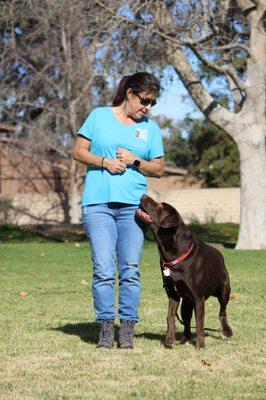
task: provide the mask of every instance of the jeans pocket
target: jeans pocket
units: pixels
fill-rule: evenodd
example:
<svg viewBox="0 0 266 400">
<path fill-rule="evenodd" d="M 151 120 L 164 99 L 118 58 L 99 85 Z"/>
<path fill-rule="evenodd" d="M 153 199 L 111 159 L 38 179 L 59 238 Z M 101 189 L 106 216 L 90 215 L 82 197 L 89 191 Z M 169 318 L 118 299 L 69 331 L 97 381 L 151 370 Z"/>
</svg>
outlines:
<svg viewBox="0 0 266 400">
<path fill-rule="evenodd" d="M 95 204 L 91 205 L 86 205 L 81 208 L 82 214 L 82 220 L 83 226 L 88 238 L 89 238 L 89 229 L 91 225 L 96 223 L 95 219 L 97 214 L 97 211 L 99 207 L 99 205 L 93 205 Z"/>
<path fill-rule="evenodd" d="M 86 206 L 82 206 L 81 211 L 82 215 L 86 215 L 87 213 L 87 206 L 85 205 Z"/>
<path fill-rule="evenodd" d="M 81 208 L 82 218 L 82 222 L 84 230 L 88 238 L 89 238 L 88 227 L 87 228 L 89 215 L 88 209 L 88 205 L 87 207 L 86 205 Z"/>
</svg>

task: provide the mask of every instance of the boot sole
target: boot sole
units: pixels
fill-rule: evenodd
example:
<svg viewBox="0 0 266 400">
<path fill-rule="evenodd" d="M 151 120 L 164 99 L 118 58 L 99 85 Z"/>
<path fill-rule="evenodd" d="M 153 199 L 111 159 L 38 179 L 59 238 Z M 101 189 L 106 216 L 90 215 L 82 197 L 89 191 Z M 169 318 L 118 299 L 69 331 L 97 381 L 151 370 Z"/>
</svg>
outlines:
<svg viewBox="0 0 266 400">
<path fill-rule="evenodd" d="M 119 345 L 119 348 L 123 350 L 124 349 L 134 349 L 134 346 L 132 345 Z"/>
</svg>

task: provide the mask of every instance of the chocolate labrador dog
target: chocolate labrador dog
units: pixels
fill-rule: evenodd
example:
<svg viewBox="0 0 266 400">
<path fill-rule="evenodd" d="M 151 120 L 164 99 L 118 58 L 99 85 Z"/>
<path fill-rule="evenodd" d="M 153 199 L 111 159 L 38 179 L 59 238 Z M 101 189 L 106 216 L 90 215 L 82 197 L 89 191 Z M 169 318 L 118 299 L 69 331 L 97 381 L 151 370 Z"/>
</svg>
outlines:
<svg viewBox="0 0 266 400">
<path fill-rule="evenodd" d="M 193 310 L 195 311 L 196 327 L 196 348 L 204 348 L 204 306 L 205 300 L 212 296 L 217 297 L 220 304 L 219 318 L 224 336 L 232 336 L 232 330 L 227 322 L 226 307 L 228 303 L 230 295 L 230 287 L 229 276 L 224 263 L 224 259 L 221 253 L 216 249 L 204 243 L 192 235 L 190 231 L 184 223 L 179 213 L 170 205 L 166 203 L 158 203 L 148 196 L 144 194 L 141 199 L 141 207 L 135 214 L 151 226 L 157 243 L 160 256 L 162 276 L 165 289 L 169 299 L 169 304 L 167 320 L 167 332 L 165 340 L 165 345 L 171 348 L 175 340 L 175 319 L 180 299 L 182 297 L 181 314 L 184 324 L 184 333 L 180 343 L 183 344 L 189 340 L 191 336 L 191 330 L 190 326 Z"/>
</svg>

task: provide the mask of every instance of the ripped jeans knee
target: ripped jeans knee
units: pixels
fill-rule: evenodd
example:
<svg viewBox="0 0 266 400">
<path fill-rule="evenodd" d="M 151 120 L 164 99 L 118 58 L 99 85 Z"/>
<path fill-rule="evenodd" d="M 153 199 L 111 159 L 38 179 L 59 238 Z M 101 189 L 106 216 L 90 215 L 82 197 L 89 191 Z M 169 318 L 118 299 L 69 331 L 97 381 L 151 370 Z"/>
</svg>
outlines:
<svg viewBox="0 0 266 400">
<path fill-rule="evenodd" d="M 129 262 L 122 265 L 118 266 L 119 272 L 119 307 L 118 314 L 120 320 L 138 320 L 138 309 L 140 301 L 141 288 L 140 275 L 140 271 L 139 264 L 135 262 Z"/>
<path fill-rule="evenodd" d="M 129 267 L 132 267 L 135 268 L 133 267 L 138 268 L 139 266 L 139 264 L 137 263 L 127 263 L 128 268 Z"/>
</svg>

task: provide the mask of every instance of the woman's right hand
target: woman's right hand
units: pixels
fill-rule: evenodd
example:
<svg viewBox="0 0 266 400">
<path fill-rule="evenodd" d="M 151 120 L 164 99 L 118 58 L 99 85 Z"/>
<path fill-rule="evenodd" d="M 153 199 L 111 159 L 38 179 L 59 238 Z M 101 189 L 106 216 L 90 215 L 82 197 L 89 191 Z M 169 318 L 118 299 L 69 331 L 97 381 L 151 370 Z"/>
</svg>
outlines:
<svg viewBox="0 0 266 400">
<path fill-rule="evenodd" d="M 122 161 L 120 159 L 104 158 L 103 163 L 103 167 L 107 169 L 110 173 L 115 174 L 120 174 L 124 172 L 126 168 L 126 164 Z"/>
</svg>

